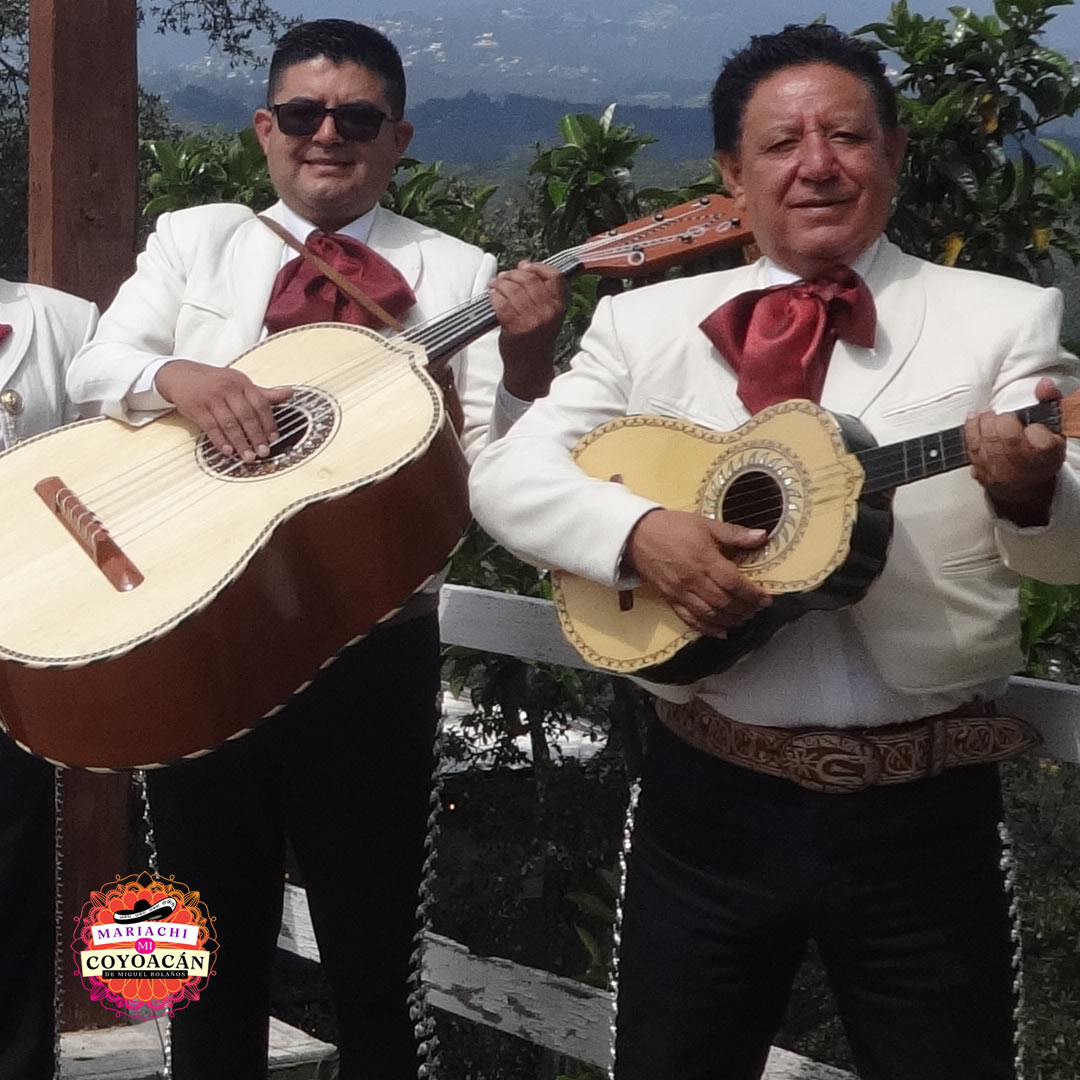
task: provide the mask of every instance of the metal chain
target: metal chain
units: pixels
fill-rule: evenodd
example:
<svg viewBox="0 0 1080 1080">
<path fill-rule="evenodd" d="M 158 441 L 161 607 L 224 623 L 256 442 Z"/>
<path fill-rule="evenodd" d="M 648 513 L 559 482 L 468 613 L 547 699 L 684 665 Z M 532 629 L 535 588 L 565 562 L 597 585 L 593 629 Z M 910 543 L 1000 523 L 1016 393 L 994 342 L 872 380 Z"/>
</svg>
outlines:
<svg viewBox="0 0 1080 1080">
<path fill-rule="evenodd" d="M 1017 884 L 1017 865 L 1013 851 L 1011 833 L 1003 820 L 998 825 L 998 833 L 1003 848 L 999 865 L 1002 872 L 1005 891 L 1009 900 L 1010 934 L 1013 950 L 1012 958 L 1014 1006 L 1013 1016 L 1014 1026 L 1014 1042 L 1016 1053 L 1014 1063 L 1017 1080 L 1025 1080 L 1024 1060 L 1026 1028 L 1025 991 L 1022 933 L 1022 907 Z"/>
<path fill-rule="evenodd" d="M 426 933 L 431 932 L 439 834 L 439 816 L 442 804 L 444 753 L 445 741 L 440 694 L 439 716 L 433 749 L 434 762 L 429 800 L 429 812 L 424 846 L 425 856 L 418 893 L 417 926 L 411 960 L 412 968 L 409 979 L 408 1009 L 417 1042 L 417 1080 L 436 1080 L 439 1066 L 439 1041 L 436 1032 L 436 1022 L 429 1007 L 423 973 L 423 960 Z"/>
<path fill-rule="evenodd" d="M 62 1023 L 64 958 L 66 947 L 63 911 L 63 869 L 64 863 L 63 840 L 63 809 L 64 805 L 63 770 L 54 767 L 54 896 L 53 1009 L 53 1027 L 54 1063 L 53 1080 L 60 1080 L 62 1064 L 61 1059 L 61 1029 Z"/>
<path fill-rule="evenodd" d="M 618 863 L 619 877 L 612 937 L 612 954 L 608 987 L 612 999 L 610 1027 L 610 1051 L 611 1069 L 608 1075 L 613 1075 L 615 1064 L 615 1050 L 617 1030 L 617 1014 L 619 955 L 621 942 L 628 859 L 632 844 L 636 813 L 640 794 L 640 779 L 634 779 L 630 786 Z"/>
<path fill-rule="evenodd" d="M 142 839 L 146 854 L 147 869 L 153 878 L 160 878 L 158 852 L 152 817 L 146 771 L 140 769 L 132 772 L 132 783 L 142 808 Z M 159 1075 L 162 1080 L 172 1080 L 171 1015 L 171 1009 L 167 1009 L 164 1018 L 155 1018 L 153 1022 L 160 1042 L 162 1055 L 162 1070 Z"/>
</svg>

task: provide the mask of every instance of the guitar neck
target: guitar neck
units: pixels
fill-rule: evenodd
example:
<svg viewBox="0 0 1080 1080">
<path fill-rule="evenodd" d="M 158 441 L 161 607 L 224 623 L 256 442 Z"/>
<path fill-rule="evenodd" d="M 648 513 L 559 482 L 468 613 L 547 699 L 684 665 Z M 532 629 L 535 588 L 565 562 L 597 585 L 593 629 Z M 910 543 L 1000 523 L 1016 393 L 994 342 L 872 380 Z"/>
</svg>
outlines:
<svg viewBox="0 0 1080 1080">
<path fill-rule="evenodd" d="M 964 442 L 962 426 L 883 446 L 875 446 L 854 453 L 867 474 L 863 489 L 866 494 L 887 490 L 934 475 L 962 467 L 971 461 Z M 1071 402 L 1076 409 L 1080 406 L 1072 401 L 1080 391 L 1064 399 L 1040 403 L 1014 412 L 1024 425 L 1040 422 L 1056 433 L 1077 434 L 1063 418 Z"/>
<path fill-rule="evenodd" d="M 424 347 L 428 354 L 428 369 L 435 373 L 456 353 L 496 326 L 498 321 L 488 295 L 485 293 L 474 297 L 449 312 L 403 332 L 400 337 Z M 584 266 L 574 250 L 568 250 L 544 260 L 545 264 L 555 267 L 565 276 L 569 276 Z"/>
<path fill-rule="evenodd" d="M 598 234 L 543 261 L 567 276 L 582 270 L 608 277 L 629 278 L 646 276 L 722 249 L 744 245 L 753 238 L 749 228 L 738 217 L 734 201 L 727 197 L 710 194 Z M 455 353 L 497 325 L 497 319 L 487 293 L 472 298 L 451 311 L 401 333 L 403 339 L 426 347 L 430 369 L 437 370 Z"/>
</svg>

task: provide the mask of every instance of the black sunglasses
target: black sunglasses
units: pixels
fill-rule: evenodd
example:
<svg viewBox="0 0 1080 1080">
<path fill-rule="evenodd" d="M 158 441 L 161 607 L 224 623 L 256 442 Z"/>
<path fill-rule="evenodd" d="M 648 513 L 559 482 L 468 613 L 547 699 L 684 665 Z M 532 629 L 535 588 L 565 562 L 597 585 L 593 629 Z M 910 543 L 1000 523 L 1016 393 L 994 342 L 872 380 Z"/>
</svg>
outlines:
<svg viewBox="0 0 1080 1080">
<path fill-rule="evenodd" d="M 378 135 L 383 123 L 392 117 L 370 103 L 354 103 L 331 108 L 314 101 L 291 101 L 285 103 L 270 105 L 270 109 L 276 117 L 280 131 L 287 136 L 311 136 L 319 129 L 327 115 L 331 115 L 338 135 L 344 140 L 364 142 L 370 141 Z"/>
</svg>

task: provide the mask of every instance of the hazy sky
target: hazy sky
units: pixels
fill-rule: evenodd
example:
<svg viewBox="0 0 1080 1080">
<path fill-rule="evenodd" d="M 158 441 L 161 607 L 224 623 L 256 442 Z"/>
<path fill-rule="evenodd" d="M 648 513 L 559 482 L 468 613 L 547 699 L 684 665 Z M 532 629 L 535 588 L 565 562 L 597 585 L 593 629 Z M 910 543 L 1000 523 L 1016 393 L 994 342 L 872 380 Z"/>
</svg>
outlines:
<svg viewBox="0 0 1080 1080">
<path fill-rule="evenodd" d="M 805 22 L 825 13 L 832 22 L 846 31 L 887 16 L 890 0 L 753 0 L 749 4 L 738 0 L 590 0 L 586 10 L 598 15 L 677 11 L 691 13 L 724 12 L 743 35 L 777 30 L 786 22 Z M 277 9 L 288 16 L 319 17 L 346 17 L 366 21 L 381 22 L 407 13 L 451 18 L 455 8 L 489 8 L 497 10 L 504 5 L 496 0 L 375 0 L 374 4 L 355 0 L 274 0 Z M 1080 56 L 1080 6 L 1060 6 L 1048 29 L 1047 44 L 1072 56 Z M 194 42 L 172 35 L 162 38 L 143 28 L 141 43 L 145 54 L 159 60 L 169 52 L 189 54 Z M 923 14 L 949 18 L 950 0 L 909 0 L 910 9 Z M 506 0 L 505 7 L 521 6 L 555 12 L 568 10 L 567 0 Z M 969 6 L 982 15 L 992 10 L 992 0 L 977 0 Z M 739 46 L 740 41 L 727 42 L 724 52 Z"/>
</svg>

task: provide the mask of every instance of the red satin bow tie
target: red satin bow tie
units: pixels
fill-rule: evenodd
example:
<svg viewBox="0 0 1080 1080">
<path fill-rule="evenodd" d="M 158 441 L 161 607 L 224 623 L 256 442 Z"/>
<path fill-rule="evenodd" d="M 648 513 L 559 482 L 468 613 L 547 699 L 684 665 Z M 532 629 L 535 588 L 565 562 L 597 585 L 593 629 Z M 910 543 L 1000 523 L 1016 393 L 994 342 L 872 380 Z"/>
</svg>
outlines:
<svg viewBox="0 0 1080 1080">
<path fill-rule="evenodd" d="M 290 261 L 279 272 L 273 286 L 264 321 L 269 333 L 322 321 L 341 322 L 378 329 L 380 325 L 367 309 L 344 293 L 306 258 L 300 257 Z M 315 232 L 307 240 L 307 247 L 397 319 L 416 303 L 415 296 L 409 284 L 389 262 L 366 245 L 341 234 L 328 234 Z"/>
<path fill-rule="evenodd" d="M 752 414 L 776 402 L 798 397 L 819 401 L 834 344 L 838 338 L 868 348 L 873 346 L 877 318 L 873 298 L 863 279 L 845 265 L 829 269 L 813 281 L 802 281 L 742 293 L 715 310 L 699 326 L 738 375 L 738 395 Z"/>
</svg>

